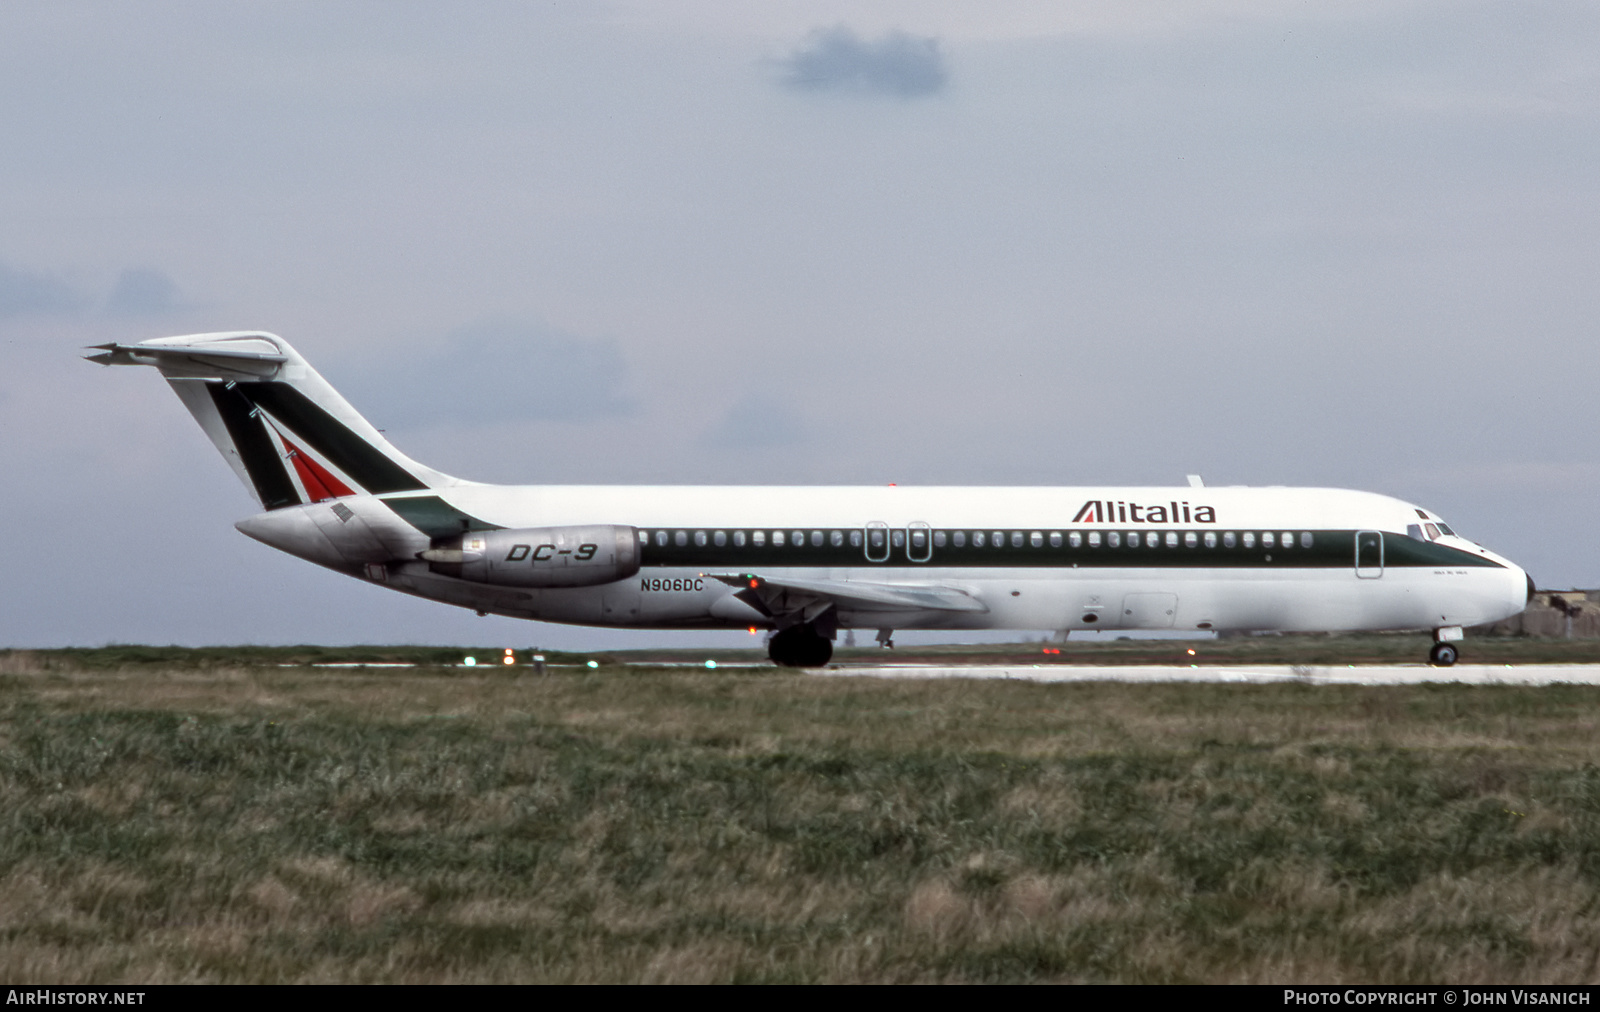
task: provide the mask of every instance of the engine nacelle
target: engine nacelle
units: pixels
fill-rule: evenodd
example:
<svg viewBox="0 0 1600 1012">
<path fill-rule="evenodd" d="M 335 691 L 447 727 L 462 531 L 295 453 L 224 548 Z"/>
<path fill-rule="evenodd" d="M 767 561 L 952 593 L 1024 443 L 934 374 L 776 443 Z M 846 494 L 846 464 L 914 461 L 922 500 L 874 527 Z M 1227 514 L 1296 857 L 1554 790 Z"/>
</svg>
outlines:
<svg viewBox="0 0 1600 1012">
<path fill-rule="evenodd" d="M 435 542 L 433 549 L 419 553 L 419 558 L 428 561 L 433 572 L 475 582 L 503 586 L 554 588 L 591 586 L 628 578 L 640 570 L 640 549 L 637 529 L 625 526 L 596 525 L 472 532 Z"/>
</svg>

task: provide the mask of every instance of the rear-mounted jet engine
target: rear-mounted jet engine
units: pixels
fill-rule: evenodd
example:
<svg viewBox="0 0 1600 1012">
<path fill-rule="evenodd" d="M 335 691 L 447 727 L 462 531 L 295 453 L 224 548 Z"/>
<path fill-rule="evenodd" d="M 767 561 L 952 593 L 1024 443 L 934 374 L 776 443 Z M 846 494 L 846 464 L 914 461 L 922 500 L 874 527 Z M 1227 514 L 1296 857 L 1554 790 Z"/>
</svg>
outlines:
<svg viewBox="0 0 1600 1012">
<path fill-rule="evenodd" d="M 432 572 L 469 581 L 500 586 L 563 588 L 599 585 L 631 577 L 641 569 L 638 530 L 629 526 L 596 525 L 472 532 L 437 541 L 417 557 L 427 561 Z"/>
</svg>

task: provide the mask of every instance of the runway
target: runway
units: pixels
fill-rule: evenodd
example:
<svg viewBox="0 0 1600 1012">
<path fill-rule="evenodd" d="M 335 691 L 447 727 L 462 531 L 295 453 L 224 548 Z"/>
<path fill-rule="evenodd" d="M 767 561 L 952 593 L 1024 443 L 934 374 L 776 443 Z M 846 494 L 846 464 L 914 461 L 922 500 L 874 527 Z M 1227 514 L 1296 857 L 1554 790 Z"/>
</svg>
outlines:
<svg viewBox="0 0 1600 1012">
<path fill-rule="evenodd" d="M 919 679 L 1009 679 L 1042 682 L 1072 682 L 1083 681 L 1265 683 L 1297 682 L 1319 685 L 1405 685 L 1427 683 L 1452 683 L 1486 685 L 1600 684 L 1600 665 L 1482 665 L 1460 664 L 1445 669 L 1423 665 L 1292 666 L 1092 666 L 1044 665 L 1020 666 L 930 666 L 908 665 L 837 665 L 815 671 L 819 676 Z"/>
</svg>

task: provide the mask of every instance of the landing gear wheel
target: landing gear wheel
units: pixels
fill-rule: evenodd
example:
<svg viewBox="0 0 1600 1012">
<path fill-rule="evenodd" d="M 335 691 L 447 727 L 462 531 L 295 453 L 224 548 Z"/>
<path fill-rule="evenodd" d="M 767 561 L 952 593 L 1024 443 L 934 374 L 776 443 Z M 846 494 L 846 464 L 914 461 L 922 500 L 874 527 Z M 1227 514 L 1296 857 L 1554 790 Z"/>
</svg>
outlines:
<svg viewBox="0 0 1600 1012">
<path fill-rule="evenodd" d="M 1458 649 L 1451 643 L 1436 643 L 1431 649 L 1429 655 L 1429 661 L 1431 665 L 1441 667 L 1453 666 L 1458 658 Z"/>
<path fill-rule="evenodd" d="M 774 663 L 786 667 L 808 668 L 825 666 L 831 658 L 833 650 L 832 642 L 818 633 L 809 625 L 796 625 L 778 632 L 768 644 L 769 656 Z"/>
</svg>

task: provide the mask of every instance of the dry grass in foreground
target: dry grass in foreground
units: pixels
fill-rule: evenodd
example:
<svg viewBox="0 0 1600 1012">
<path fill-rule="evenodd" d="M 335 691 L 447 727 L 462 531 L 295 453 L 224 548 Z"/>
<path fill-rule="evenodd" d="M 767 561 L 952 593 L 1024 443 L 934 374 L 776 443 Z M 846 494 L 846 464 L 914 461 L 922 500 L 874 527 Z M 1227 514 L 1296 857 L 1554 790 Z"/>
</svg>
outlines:
<svg viewBox="0 0 1600 1012">
<path fill-rule="evenodd" d="M 0 669 L 0 977 L 35 982 L 198 981 L 1595 981 L 1600 950 L 1600 690 L 1581 687 L 1344 687 L 860 681 L 779 673 L 600 671 L 514 679 L 502 672 L 271 669 L 47 670 L 11 653 Z"/>
</svg>

